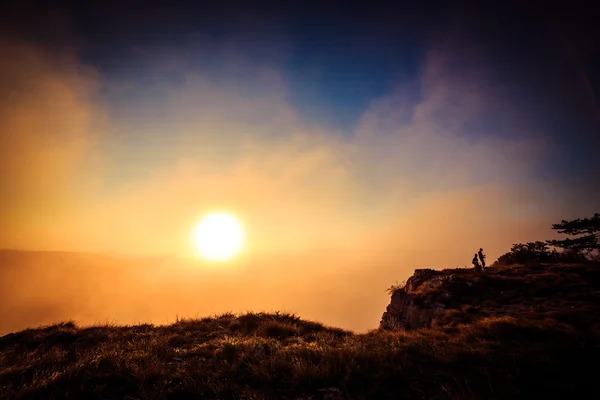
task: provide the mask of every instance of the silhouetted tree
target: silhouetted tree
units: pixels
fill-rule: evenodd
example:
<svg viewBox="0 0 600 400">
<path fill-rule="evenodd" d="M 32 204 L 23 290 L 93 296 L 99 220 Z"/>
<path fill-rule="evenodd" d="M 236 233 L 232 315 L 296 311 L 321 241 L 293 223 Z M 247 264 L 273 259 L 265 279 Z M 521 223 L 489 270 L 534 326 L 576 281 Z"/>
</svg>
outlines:
<svg viewBox="0 0 600 400">
<path fill-rule="evenodd" d="M 560 224 L 553 224 L 552 229 L 556 230 L 558 233 L 565 234 L 569 236 L 576 236 L 573 238 L 567 238 L 563 240 L 550 240 L 546 241 L 549 245 L 563 249 L 566 253 L 577 254 L 588 254 L 592 252 L 600 250 L 600 245 L 598 242 L 600 238 L 600 213 L 595 213 L 591 218 L 577 219 L 570 221 L 563 220 Z"/>
<path fill-rule="evenodd" d="M 518 252 L 531 254 L 537 256 L 550 252 L 548 246 L 545 242 L 541 241 L 536 241 L 534 242 L 529 242 L 524 244 L 522 243 L 514 244 L 510 251 L 514 252 Z"/>
<path fill-rule="evenodd" d="M 547 243 L 540 241 L 534 241 L 536 242 L 520 243 L 514 244 L 509 252 L 499 257 L 495 264 L 506 265 L 516 263 L 541 262 L 554 262 L 558 260 L 559 256 L 558 252 L 550 250 Z"/>
</svg>

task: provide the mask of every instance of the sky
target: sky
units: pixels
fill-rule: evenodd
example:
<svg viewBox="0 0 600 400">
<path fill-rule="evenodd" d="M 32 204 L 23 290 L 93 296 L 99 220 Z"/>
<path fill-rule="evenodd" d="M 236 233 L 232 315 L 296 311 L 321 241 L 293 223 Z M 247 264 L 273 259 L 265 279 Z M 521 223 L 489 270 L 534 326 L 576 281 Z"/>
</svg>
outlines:
<svg viewBox="0 0 600 400">
<path fill-rule="evenodd" d="M 314 319 L 357 330 L 375 327 L 387 301 L 386 287 L 409 276 L 415 268 L 451 268 L 466 265 L 481 246 L 492 262 L 514 243 L 554 238 L 550 224 L 595 213 L 600 203 L 599 131 L 600 48 L 593 15 L 569 8 L 551 10 L 508 3 L 491 8 L 437 3 L 397 5 L 344 2 L 218 2 L 153 2 L 132 0 L 75 2 L 18 1 L 2 5 L 0 39 L 0 249 L 85 253 L 89 256 L 37 254 L 34 261 L 7 253 L 0 268 L 10 320 L 4 331 L 61 318 L 163 321 L 182 314 L 222 312 L 231 309 L 287 309 Z M 213 210 L 225 210 L 237 216 L 246 230 L 246 247 L 237 259 L 216 269 L 194 258 L 189 237 L 199 217 Z M 43 283 L 50 279 L 70 283 L 68 290 Z M 142 312 L 150 297 L 162 305 Z M 89 282 L 101 282 L 110 289 L 100 290 Z M 80 268 L 69 267 L 77 258 Z"/>
</svg>

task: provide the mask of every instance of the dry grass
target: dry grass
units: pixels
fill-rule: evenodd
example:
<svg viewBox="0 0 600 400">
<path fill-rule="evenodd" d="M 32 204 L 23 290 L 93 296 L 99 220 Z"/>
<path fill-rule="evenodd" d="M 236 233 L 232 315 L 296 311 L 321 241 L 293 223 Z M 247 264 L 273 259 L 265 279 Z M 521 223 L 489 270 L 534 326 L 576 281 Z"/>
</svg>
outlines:
<svg viewBox="0 0 600 400">
<path fill-rule="evenodd" d="M 454 309 L 453 323 L 433 329 L 399 333 L 372 332 L 358 335 L 286 314 L 228 314 L 197 320 L 182 320 L 168 326 L 100 326 L 81 328 L 70 322 L 23 331 L 0 338 L 0 398 L 5 399 L 291 399 L 322 399 L 326 394 L 322 388 L 338 388 L 343 399 L 439 399 L 578 398 L 599 398 L 595 366 L 600 356 L 600 334 L 597 305 L 591 295 L 599 290 L 598 273 L 590 266 L 581 265 L 572 269 L 554 266 L 526 271 L 508 268 L 487 272 L 485 281 L 499 297 L 494 297 L 483 289 L 479 304 L 465 304 Z M 499 309 L 505 303 L 509 308 L 519 300 L 549 305 L 544 312 L 485 315 L 479 311 L 484 301 Z M 559 301 L 568 302 L 561 308 L 549 307 Z"/>
</svg>

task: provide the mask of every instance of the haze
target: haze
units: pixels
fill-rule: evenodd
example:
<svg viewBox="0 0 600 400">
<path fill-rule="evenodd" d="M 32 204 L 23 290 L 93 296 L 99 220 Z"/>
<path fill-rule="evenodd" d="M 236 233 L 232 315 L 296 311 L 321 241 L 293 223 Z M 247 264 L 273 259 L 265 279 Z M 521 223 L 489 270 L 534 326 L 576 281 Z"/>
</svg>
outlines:
<svg viewBox="0 0 600 400">
<path fill-rule="evenodd" d="M 474 252 L 482 246 L 491 262 L 515 243 L 552 238 L 551 223 L 597 212 L 598 191 L 588 183 L 599 177 L 598 161 L 584 149 L 598 148 L 598 111 L 584 64 L 552 30 L 541 47 L 546 68 L 517 56 L 541 42 L 487 42 L 460 23 L 466 14 L 452 10 L 435 29 L 414 31 L 419 40 L 369 31 L 365 26 L 350 37 L 336 31 L 331 35 L 349 38 L 346 44 L 366 58 L 352 66 L 326 58 L 327 42 L 312 41 L 313 58 L 285 28 L 285 17 L 243 14 L 244 27 L 215 38 L 190 33 L 182 42 L 167 22 L 142 41 L 133 40 L 136 24 L 118 35 L 111 30 L 101 48 L 90 33 L 78 30 L 77 16 L 59 9 L 48 26 L 61 28 L 51 43 L 11 27 L 0 39 L 0 249 L 0 300 L 0 334 L 71 318 L 82 323 L 168 323 L 179 317 L 203 316 L 228 311 L 293 311 L 304 318 L 359 331 L 375 328 L 389 298 L 384 289 L 410 275 L 415 268 L 446 268 L 467 266 Z M 215 209 L 231 210 L 240 218 L 246 230 L 246 246 L 238 258 L 216 267 L 194 258 L 190 235 L 199 217 Z M 384 83 L 378 70 L 382 55 L 396 51 Z M 33 31 L 40 16 L 26 8 L 17 14 Z M 416 48 L 404 61 L 404 40 Z"/>
</svg>

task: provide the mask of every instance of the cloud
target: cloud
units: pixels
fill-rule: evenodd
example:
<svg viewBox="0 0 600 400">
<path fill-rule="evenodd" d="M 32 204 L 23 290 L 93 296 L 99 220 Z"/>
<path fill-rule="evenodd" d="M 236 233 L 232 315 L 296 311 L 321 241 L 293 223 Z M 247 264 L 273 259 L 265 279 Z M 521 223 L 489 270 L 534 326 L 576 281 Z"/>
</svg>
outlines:
<svg viewBox="0 0 600 400">
<path fill-rule="evenodd" d="M 0 46 L 0 84 L 3 94 L 0 104 L 1 141 L 0 152 L 0 218 L 3 222 L 0 240 L 4 246 L 23 244 L 35 245 L 36 231 L 44 231 L 50 236 L 60 222 L 57 218 L 76 205 L 76 189 L 71 184 L 88 148 L 93 144 L 100 115 L 91 98 L 96 88 L 96 81 L 92 71 L 84 68 L 70 55 L 51 56 L 35 46 L 17 42 L 2 42 Z"/>
<path fill-rule="evenodd" d="M 130 81 L 128 86 L 110 86 L 102 102 L 95 94 L 106 79 L 79 65 L 73 57 L 53 58 L 32 47 L 4 47 L 3 52 L 26 68 L 4 67 L 16 97 L 3 107 L 5 148 L 3 186 L 11 203 L 4 207 L 23 233 L 17 247 L 29 246 L 27 233 L 48 247 L 135 253 L 157 252 L 181 254 L 187 251 L 190 226 L 202 211 L 223 207 L 238 212 L 252 232 L 252 247 L 257 251 L 305 251 L 316 245 L 347 247 L 364 240 L 364 233 L 376 234 L 401 229 L 393 236 L 403 236 L 401 221 L 445 219 L 440 210 L 478 225 L 469 215 L 503 224 L 502 219 L 533 202 L 544 208 L 542 194 L 551 183 L 536 181 L 535 172 L 543 168 L 553 150 L 542 130 L 519 115 L 503 124 L 508 131 L 530 129 L 515 137 L 470 124 L 492 109 L 509 115 L 510 89 L 494 82 L 488 69 L 470 53 L 437 49 L 428 53 L 420 79 L 370 104 L 351 135 L 309 123 L 287 102 L 285 82 L 275 67 L 237 60 L 254 81 L 214 82 L 200 70 L 186 69 L 176 83 L 151 76 L 148 81 Z M 513 193 L 526 193 L 517 203 L 505 204 L 501 214 L 491 206 L 499 198 L 514 199 Z M 406 235 L 427 243 L 428 230 L 419 230 L 416 222 Z M 460 227 L 439 225 L 436 230 L 449 235 Z M 535 214 L 535 218 L 549 218 L 551 208 Z M 61 239 L 45 240 L 44 235 L 54 236 L 57 228 Z M 122 98 L 116 107 L 107 100 Z M 16 211 L 29 201 L 30 208 Z"/>
</svg>

